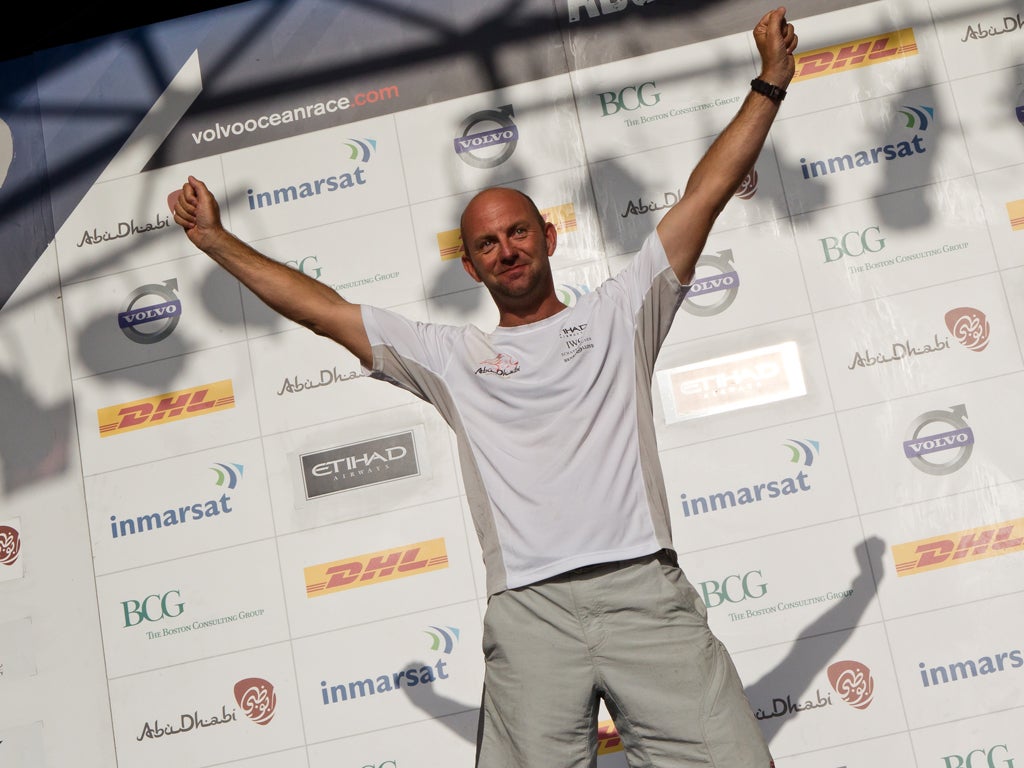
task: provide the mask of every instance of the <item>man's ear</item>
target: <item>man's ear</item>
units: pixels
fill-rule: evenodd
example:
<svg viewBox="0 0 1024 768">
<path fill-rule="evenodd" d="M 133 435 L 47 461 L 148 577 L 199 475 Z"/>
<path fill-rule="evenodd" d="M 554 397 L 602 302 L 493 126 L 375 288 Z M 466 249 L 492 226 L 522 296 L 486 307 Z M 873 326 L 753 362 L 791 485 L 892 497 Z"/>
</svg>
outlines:
<svg viewBox="0 0 1024 768">
<path fill-rule="evenodd" d="M 477 272 L 468 255 L 463 255 L 461 259 L 463 268 L 475 282 L 481 282 Z"/>
<path fill-rule="evenodd" d="M 550 222 L 545 222 L 544 232 L 547 246 L 547 254 L 549 258 L 554 254 L 557 243 L 557 230 L 554 224 Z"/>
</svg>

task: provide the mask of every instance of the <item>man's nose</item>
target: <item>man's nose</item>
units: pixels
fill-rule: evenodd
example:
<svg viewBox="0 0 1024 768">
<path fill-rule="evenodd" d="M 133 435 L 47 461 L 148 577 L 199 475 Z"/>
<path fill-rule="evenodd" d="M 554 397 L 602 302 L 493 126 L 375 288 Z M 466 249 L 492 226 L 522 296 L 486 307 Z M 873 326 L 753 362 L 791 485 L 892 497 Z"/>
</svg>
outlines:
<svg viewBox="0 0 1024 768">
<path fill-rule="evenodd" d="M 507 238 L 500 238 L 499 241 L 500 256 L 502 260 L 515 259 L 517 254 L 515 250 L 513 249 L 511 241 Z"/>
</svg>

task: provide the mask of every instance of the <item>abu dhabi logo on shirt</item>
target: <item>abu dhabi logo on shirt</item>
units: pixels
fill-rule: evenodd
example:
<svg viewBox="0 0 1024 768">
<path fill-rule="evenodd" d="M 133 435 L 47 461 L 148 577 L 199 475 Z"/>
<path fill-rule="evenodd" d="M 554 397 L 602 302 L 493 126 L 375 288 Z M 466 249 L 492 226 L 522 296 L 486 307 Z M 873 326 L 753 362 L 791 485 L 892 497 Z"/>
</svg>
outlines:
<svg viewBox="0 0 1024 768">
<path fill-rule="evenodd" d="M 914 467 L 927 474 L 939 476 L 953 473 L 962 468 L 970 458 L 975 442 L 973 430 L 967 423 L 967 412 L 965 404 L 958 404 L 947 410 L 934 410 L 923 413 L 910 423 L 907 437 L 903 443 L 904 454 Z"/>
<path fill-rule="evenodd" d="M 180 320 L 182 311 L 181 302 L 176 293 L 178 286 L 176 279 L 170 279 L 161 283 L 146 284 L 137 288 L 129 295 L 124 308 L 117 316 L 118 326 L 128 339 L 138 344 L 154 344 L 166 338 L 175 330 Z"/>
<path fill-rule="evenodd" d="M 514 115 L 513 106 L 509 104 L 494 109 L 477 111 L 466 118 L 461 127 L 461 135 L 453 140 L 455 153 L 463 162 L 475 168 L 484 169 L 495 168 L 509 159 L 516 149 L 519 137 L 518 128 L 512 119 Z"/>
<path fill-rule="evenodd" d="M 492 358 L 486 359 L 478 363 L 474 373 L 477 375 L 495 375 L 501 377 L 513 375 L 520 371 L 520 364 L 518 360 L 503 352 L 499 352 Z"/>
<path fill-rule="evenodd" d="M 702 254 L 697 262 L 694 275 L 681 308 L 692 315 L 706 317 L 722 313 L 735 301 L 740 285 L 740 276 L 733 267 L 733 252 L 728 248 L 714 253 Z"/>
</svg>

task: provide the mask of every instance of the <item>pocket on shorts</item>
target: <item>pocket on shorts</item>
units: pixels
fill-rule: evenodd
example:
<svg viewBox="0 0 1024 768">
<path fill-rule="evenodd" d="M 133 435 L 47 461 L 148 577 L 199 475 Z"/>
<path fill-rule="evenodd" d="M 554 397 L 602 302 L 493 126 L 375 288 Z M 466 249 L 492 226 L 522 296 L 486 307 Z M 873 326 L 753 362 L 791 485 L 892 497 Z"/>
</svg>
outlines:
<svg viewBox="0 0 1024 768">
<path fill-rule="evenodd" d="M 686 577 L 682 570 L 677 566 L 664 563 L 657 563 L 664 579 L 679 595 L 683 606 L 697 615 L 703 620 L 707 620 L 707 609 L 699 594 Z"/>
</svg>

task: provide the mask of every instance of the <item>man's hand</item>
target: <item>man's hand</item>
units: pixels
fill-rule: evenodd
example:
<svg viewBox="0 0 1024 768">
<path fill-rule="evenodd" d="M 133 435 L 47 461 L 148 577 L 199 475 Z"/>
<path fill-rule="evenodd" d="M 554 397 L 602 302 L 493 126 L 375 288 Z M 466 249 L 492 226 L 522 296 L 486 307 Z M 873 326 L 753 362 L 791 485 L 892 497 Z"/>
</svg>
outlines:
<svg viewBox="0 0 1024 768">
<path fill-rule="evenodd" d="M 786 11 L 785 7 L 780 7 L 765 14 L 755 27 L 753 33 L 757 48 L 762 60 L 760 79 L 784 89 L 787 88 L 795 72 L 795 61 L 793 55 L 798 42 L 793 25 L 787 22 L 785 17 Z"/>
<path fill-rule="evenodd" d="M 215 198 L 203 182 L 190 175 L 181 190 L 177 190 L 169 194 L 167 199 L 168 205 L 174 216 L 174 221 L 183 228 L 190 241 L 200 250 L 207 251 L 213 244 L 216 237 L 223 232 L 220 216 L 219 206 Z"/>
</svg>

